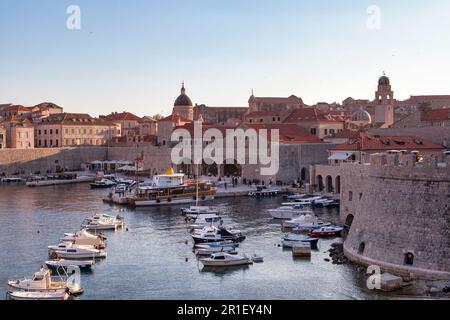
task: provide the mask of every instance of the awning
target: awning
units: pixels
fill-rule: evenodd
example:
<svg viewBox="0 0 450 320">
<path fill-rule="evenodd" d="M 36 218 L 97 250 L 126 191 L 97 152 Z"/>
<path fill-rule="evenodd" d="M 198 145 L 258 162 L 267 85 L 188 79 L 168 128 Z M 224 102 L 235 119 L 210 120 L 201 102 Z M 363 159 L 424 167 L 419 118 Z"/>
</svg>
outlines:
<svg viewBox="0 0 450 320">
<path fill-rule="evenodd" d="M 335 153 L 327 159 L 332 160 L 347 160 L 355 153 L 343 152 L 339 152 Z"/>
</svg>

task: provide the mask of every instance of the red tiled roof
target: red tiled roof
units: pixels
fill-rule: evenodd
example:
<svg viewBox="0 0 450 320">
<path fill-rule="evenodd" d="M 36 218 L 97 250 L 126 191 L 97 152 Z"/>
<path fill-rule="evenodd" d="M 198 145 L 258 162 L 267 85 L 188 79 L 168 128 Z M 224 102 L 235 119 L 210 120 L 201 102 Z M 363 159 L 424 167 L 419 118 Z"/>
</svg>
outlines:
<svg viewBox="0 0 450 320">
<path fill-rule="evenodd" d="M 62 110 L 63 108 L 53 103 L 49 102 L 45 102 L 41 103 L 32 107 L 33 108 L 38 108 L 42 110 L 51 109 L 51 108 L 56 109 L 60 109 Z"/>
<path fill-rule="evenodd" d="M 450 121 L 450 108 L 442 108 L 444 109 L 439 109 L 431 110 L 425 113 L 424 117 L 423 117 L 422 121 Z"/>
<path fill-rule="evenodd" d="M 280 142 L 287 144 L 308 143 L 323 143 L 318 137 L 312 135 L 306 130 L 294 124 L 244 124 L 245 127 L 254 129 L 258 131 L 262 129 L 268 129 L 269 138 L 270 140 L 270 131 L 278 129 L 279 133 Z"/>
<path fill-rule="evenodd" d="M 31 108 L 23 106 L 24 105 L 13 105 L 11 106 L 10 106 L 4 109 L 6 111 L 18 111 L 31 112 Z"/>
<path fill-rule="evenodd" d="M 178 114 L 173 114 L 171 115 L 166 117 L 158 121 L 161 122 L 178 122 L 179 119 L 182 122 L 190 122 L 190 120 L 181 116 Z"/>
<path fill-rule="evenodd" d="M 121 113 L 113 113 L 109 115 L 105 116 L 101 116 L 101 118 L 103 118 L 109 121 L 137 121 L 141 120 L 141 118 L 131 113 L 127 112 L 123 112 Z"/>
<path fill-rule="evenodd" d="M 292 114 L 283 122 L 286 123 L 311 122 L 341 122 L 343 121 L 336 120 L 331 116 L 326 118 L 326 114 L 320 112 L 318 109 L 314 108 L 302 108 L 292 112 Z"/>
<path fill-rule="evenodd" d="M 386 150 L 384 151 L 393 150 L 412 150 L 435 149 L 444 149 L 444 146 L 413 136 L 375 136 L 371 137 L 367 136 L 362 136 L 357 139 L 352 139 L 348 142 L 329 149 L 333 151 L 367 151 Z"/>
<path fill-rule="evenodd" d="M 327 139 L 357 139 L 361 136 L 361 132 L 357 131 L 354 131 L 346 129 L 345 130 L 333 134 L 326 137 L 324 138 Z"/>
</svg>

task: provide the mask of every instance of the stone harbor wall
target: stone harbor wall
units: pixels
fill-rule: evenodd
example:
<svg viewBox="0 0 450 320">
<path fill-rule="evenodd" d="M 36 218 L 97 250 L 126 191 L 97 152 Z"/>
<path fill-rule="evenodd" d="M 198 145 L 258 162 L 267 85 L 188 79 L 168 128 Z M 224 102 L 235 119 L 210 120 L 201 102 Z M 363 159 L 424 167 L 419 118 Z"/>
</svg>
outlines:
<svg viewBox="0 0 450 320">
<path fill-rule="evenodd" d="M 107 147 L 79 147 L 75 148 L 45 148 L 21 150 L 22 149 L 0 149 L 0 172 L 7 175 L 18 174 L 23 174 L 30 175 L 39 172 L 44 175 L 47 171 L 54 172 L 60 169 L 67 169 L 71 171 L 77 171 L 82 169 L 82 164 L 96 160 L 106 160 L 107 154 Z"/>
<path fill-rule="evenodd" d="M 341 207 L 341 219 L 351 226 L 343 248 L 348 259 L 364 265 L 378 265 L 385 271 L 409 278 L 442 279 L 450 279 L 450 159 L 444 164 L 439 164 L 428 158 L 424 164 L 417 164 L 407 156 L 400 160 L 397 156 L 373 155 L 371 159 L 371 165 L 343 164 L 345 178 L 342 180 Z"/>
<path fill-rule="evenodd" d="M 143 154 L 144 158 L 143 162 L 139 165 L 142 166 L 144 170 L 150 170 L 154 174 L 160 174 L 172 167 L 171 156 L 171 149 L 164 146 L 159 147 L 148 144 L 137 144 L 137 145 L 125 147 L 110 147 L 108 150 L 108 160 L 115 160 L 132 161 L 132 162 L 142 154 Z"/>
</svg>

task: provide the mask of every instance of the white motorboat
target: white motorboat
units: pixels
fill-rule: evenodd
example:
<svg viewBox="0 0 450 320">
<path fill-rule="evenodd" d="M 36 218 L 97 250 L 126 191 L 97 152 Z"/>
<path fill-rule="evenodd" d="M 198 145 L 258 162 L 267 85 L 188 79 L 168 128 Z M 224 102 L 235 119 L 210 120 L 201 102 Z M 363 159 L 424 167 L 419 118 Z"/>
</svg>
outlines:
<svg viewBox="0 0 450 320">
<path fill-rule="evenodd" d="M 86 218 L 81 227 L 90 230 L 114 230 L 123 227 L 124 221 L 123 217 L 117 216 L 116 217 L 103 214 L 97 214 L 93 216 Z"/>
<path fill-rule="evenodd" d="M 16 291 L 12 292 L 9 292 L 8 295 L 9 299 L 14 300 L 19 300 L 17 301 L 26 300 L 28 301 L 33 300 L 49 301 L 60 300 L 66 300 L 69 298 L 69 294 L 65 292 L 44 292 L 36 291 L 38 292 L 26 291 Z"/>
<path fill-rule="evenodd" d="M 228 229 L 223 226 L 216 227 L 212 226 L 213 227 L 206 227 L 201 230 L 197 230 L 191 235 L 195 243 L 204 243 L 219 242 L 228 241 L 239 242 L 244 241 L 246 237 L 242 235 L 242 233 L 238 230 L 232 229 Z"/>
<path fill-rule="evenodd" d="M 72 260 L 95 259 L 99 259 L 108 257 L 106 251 L 102 250 L 95 249 L 91 247 L 87 246 L 67 246 L 69 247 L 52 250 L 53 249 L 49 248 L 49 253 L 50 257 L 55 258 Z"/>
<path fill-rule="evenodd" d="M 335 226 L 331 225 L 332 226 L 326 226 L 318 228 L 313 229 L 309 232 L 309 236 L 314 237 L 335 237 L 340 236 L 344 228 L 339 226 Z"/>
<path fill-rule="evenodd" d="M 264 262 L 264 258 L 263 257 L 256 254 L 252 255 L 252 258 L 251 258 L 254 263 L 262 263 Z"/>
<path fill-rule="evenodd" d="M 91 269 L 92 265 L 96 264 L 95 263 L 95 260 L 83 260 L 85 261 L 69 260 L 62 259 L 58 260 L 50 260 L 45 262 L 45 263 L 49 269 L 59 270 L 61 269 L 65 271 L 67 271 L 68 268 L 73 267 L 77 267 L 82 270 L 86 270 Z"/>
<path fill-rule="evenodd" d="M 307 195 L 305 194 L 293 194 L 286 196 L 283 198 L 290 200 L 296 200 L 304 198 Z"/>
<path fill-rule="evenodd" d="M 319 218 L 314 215 L 310 213 L 309 214 L 301 215 L 290 220 L 284 221 L 283 222 L 283 227 L 286 228 L 295 228 L 301 225 L 303 226 L 303 225 L 316 222 L 320 222 Z"/>
<path fill-rule="evenodd" d="M 48 248 L 49 255 L 57 251 L 60 251 L 65 250 L 70 248 L 95 249 L 94 246 L 90 245 L 75 245 L 71 242 L 61 242 L 60 244 L 56 245 L 50 245 L 46 248 Z"/>
<path fill-rule="evenodd" d="M 26 277 L 22 279 L 14 280 L 10 280 L 7 282 L 8 286 L 15 290 L 47 292 L 65 292 L 67 291 L 73 294 L 79 294 L 83 292 L 83 289 L 76 283 L 71 283 L 67 282 L 67 278 L 60 275 L 57 277 L 58 281 L 53 280 L 50 270 L 42 267 L 40 271 L 35 273 L 32 277 Z"/>
<path fill-rule="evenodd" d="M 304 210 L 297 207 L 291 206 L 283 206 L 281 207 L 276 209 L 272 209 L 268 210 L 271 215 L 274 219 L 282 219 L 280 220 L 292 219 L 301 215 L 307 214 L 311 214 L 313 212 L 309 210 Z"/>
<path fill-rule="evenodd" d="M 104 249 L 106 248 L 106 244 L 104 240 L 107 239 L 102 235 L 97 235 L 90 233 L 87 229 L 83 229 L 74 234 L 68 233 L 66 233 L 62 239 L 60 239 L 62 242 L 67 243 L 71 243 L 75 245 L 87 245 L 92 246 L 97 249 Z"/>
<path fill-rule="evenodd" d="M 200 262 L 206 267 L 226 267 L 233 266 L 248 265 L 253 263 L 250 258 L 238 255 L 234 255 L 227 253 L 221 252 L 213 254 L 208 258 L 200 259 Z"/>
<path fill-rule="evenodd" d="M 116 185 L 117 184 L 116 182 L 109 179 L 103 178 L 101 180 L 90 184 L 90 187 L 93 189 L 101 189 L 110 188 Z"/>
<path fill-rule="evenodd" d="M 189 208 L 185 208 L 181 209 L 182 213 L 182 214 L 195 219 L 203 215 L 209 215 L 213 214 L 218 215 L 219 211 L 216 209 L 211 207 L 205 206 L 190 206 Z"/>
<path fill-rule="evenodd" d="M 194 219 L 195 218 L 186 217 L 186 222 L 188 222 L 193 221 L 194 223 L 190 225 L 189 226 L 190 229 L 197 230 L 202 229 L 206 226 L 211 225 L 214 223 L 221 223 L 223 219 L 219 216 L 215 214 L 205 214 L 203 215 L 199 215 L 198 218 Z"/>
<path fill-rule="evenodd" d="M 314 197 L 312 197 L 303 199 L 299 199 L 291 202 L 287 202 L 282 204 L 284 206 L 301 206 L 299 207 L 306 206 L 311 206 L 315 204 L 315 202 L 322 199 L 322 197 L 318 196 Z"/>
<path fill-rule="evenodd" d="M 318 249 L 318 245 L 319 239 L 306 236 L 298 235 L 294 235 L 290 234 L 292 235 L 287 235 L 283 237 L 282 242 L 282 244 L 284 248 L 291 248 L 297 244 L 300 243 L 309 243 L 311 247 L 311 249 L 317 250 Z"/>
<path fill-rule="evenodd" d="M 317 220 L 317 221 L 302 223 L 297 224 L 293 229 L 294 232 L 307 232 L 312 230 L 313 229 L 323 227 L 331 226 L 331 223 L 326 223 L 320 220 Z"/>
<path fill-rule="evenodd" d="M 214 253 L 224 252 L 227 253 L 231 254 L 235 254 L 236 252 L 234 247 L 210 247 L 206 248 L 199 248 L 195 249 L 195 253 L 198 255 L 205 256 L 209 256 Z"/>
<path fill-rule="evenodd" d="M 23 178 L 15 177 L 5 177 L 0 180 L 3 183 L 20 183 L 24 181 L 24 179 Z"/>
</svg>

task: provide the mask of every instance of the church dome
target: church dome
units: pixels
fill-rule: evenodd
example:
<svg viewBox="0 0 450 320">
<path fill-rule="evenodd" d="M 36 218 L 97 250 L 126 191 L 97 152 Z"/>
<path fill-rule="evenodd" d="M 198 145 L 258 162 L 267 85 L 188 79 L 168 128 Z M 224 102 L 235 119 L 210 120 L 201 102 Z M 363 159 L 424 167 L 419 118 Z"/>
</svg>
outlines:
<svg viewBox="0 0 450 320">
<path fill-rule="evenodd" d="M 390 80 L 387 76 L 383 75 L 382 78 L 381 76 L 378 82 L 379 85 L 388 85 L 390 84 Z"/>
<path fill-rule="evenodd" d="M 183 83 L 181 91 L 181 95 L 177 98 L 174 104 L 174 106 L 193 106 L 193 104 L 190 98 L 186 95 L 186 91 Z"/>
<path fill-rule="evenodd" d="M 351 120 L 353 122 L 362 124 L 363 123 L 371 124 L 372 122 L 372 118 L 370 114 L 366 111 L 364 109 L 360 109 L 353 114 Z"/>
</svg>

